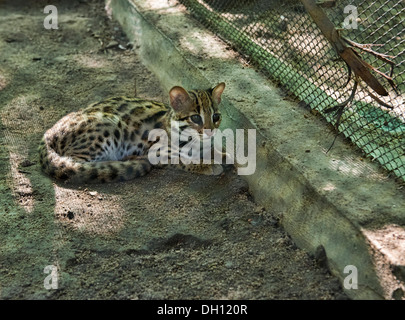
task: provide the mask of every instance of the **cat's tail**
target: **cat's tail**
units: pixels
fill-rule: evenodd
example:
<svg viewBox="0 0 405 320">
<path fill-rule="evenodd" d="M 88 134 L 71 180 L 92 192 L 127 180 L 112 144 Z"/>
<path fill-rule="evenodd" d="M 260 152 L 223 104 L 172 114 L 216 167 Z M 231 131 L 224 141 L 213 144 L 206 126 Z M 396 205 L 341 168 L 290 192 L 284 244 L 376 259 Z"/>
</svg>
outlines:
<svg viewBox="0 0 405 320">
<path fill-rule="evenodd" d="M 146 157 L 125 161 L 111 161 L 89 162 L 80 162 L 76 161 L 70 157 L 60 155 L 43 140 L 42 140 L 39 147 L 39 159 L 42 170 L 51 177 L 70 183 L 99 183 L 125 181 L 140 177 L 148 173 L 153 167 Z"/>
</svg>

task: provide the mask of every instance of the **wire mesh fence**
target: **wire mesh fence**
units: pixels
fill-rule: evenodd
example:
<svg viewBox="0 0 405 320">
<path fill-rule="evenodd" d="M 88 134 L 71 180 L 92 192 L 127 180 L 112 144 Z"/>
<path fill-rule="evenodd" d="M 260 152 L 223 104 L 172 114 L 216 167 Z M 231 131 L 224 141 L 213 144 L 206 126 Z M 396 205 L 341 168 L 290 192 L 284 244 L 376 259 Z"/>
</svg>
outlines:
<svg viewBox="0 0 405 320">
<path fill-rule="evenodd" d="M 180 0 L 194 16 L 248 58 L 253 63 L 299 99 L 321 114 L 341 132 L 373 159 L 379 161 L 382 166 L 405 182 L 405 105 L 404 101 L 405 85 L 405 2 L 401 0 L 352 1 L 317 1 L 342 36 L 349 40 L 360 58 L 373 68 L 371 72 L 388 93 L 385 97 L 376 93 L 361 80 L 354 92 L 356 76 L 349 77 L 348 67 L 320 30 L 299 0 L 245 0 L 241 1 L 225 0 Z M 330 108 L 343 103 L 342 113 L 339 122 L 337 112 L 325 112 Z M 352 98 L 348 103 L 348 98 L 353 94 Z"/>
</svg>

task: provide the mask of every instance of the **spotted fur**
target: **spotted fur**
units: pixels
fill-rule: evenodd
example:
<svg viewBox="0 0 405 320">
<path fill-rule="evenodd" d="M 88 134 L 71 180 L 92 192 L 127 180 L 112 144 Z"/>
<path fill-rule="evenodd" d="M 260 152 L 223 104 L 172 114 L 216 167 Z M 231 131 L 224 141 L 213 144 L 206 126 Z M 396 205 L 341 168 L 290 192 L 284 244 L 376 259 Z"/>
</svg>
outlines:
<svg viewBox="0 0 405 320">
<path fill-rule="evenodd" d="M 169 138 L 172 120 L 177 121 L 179 132 L 188 128 L 194 128 L 203 138 L 205 129 L 214 131 L 219 127 L 221 120 L 219 108 L 221 97 L 225 84 L 220 82 L 215 88 L 207 90 L 193 90 L 187 91 L 181 87 L 175 87 L 170 90 L 170 105 L 138 98 L 115 97 L 93 104 L 82 110 L 68 114 L 57 122 L 53 127 L 46 131 L 39 147 L 39 159 L 42 170 L 52 177 L 74 183 L 109 182 L 130 180 L 147 174 L 152 168 L 147 156 L 148 150 L 157 141 L 149 141 L 148 137 L 151 130 L 158 128 L 166 130 Z M 218 174 L 223 171 L 221 166 L 213 164 L 193 164 L 185 165 L 180 162 L 179 167 L 185 170 L 206 174 Z"/>
</svg>

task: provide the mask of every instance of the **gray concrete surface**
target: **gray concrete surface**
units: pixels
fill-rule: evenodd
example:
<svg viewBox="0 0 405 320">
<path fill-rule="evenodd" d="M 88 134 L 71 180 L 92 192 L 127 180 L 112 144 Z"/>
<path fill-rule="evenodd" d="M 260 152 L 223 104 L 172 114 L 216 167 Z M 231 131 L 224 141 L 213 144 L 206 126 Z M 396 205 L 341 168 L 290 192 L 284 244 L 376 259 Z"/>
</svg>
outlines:
<svg viewBox="0 0 405 320">
<path fill-rule="evenodd" d="M 144 64 L 156 74 L 163 87 L 167 89 L 175 85 L 182 85 L 188 88 L 206 86 L 223 81 L 227 84 L 224 96 L 225 119 L 222 128 L 253 128 L 257 130 L 257 166 L 254 175 L 244 176 L 256 201 L 279 216 L 285 229 L 298 246 L 315 255 L 325 253 L 330 270 L 344 284 L 346 277 L 354 274 L 344 269 L 348 266 L 354 266 L 358 274 L 358 287 L 344 290 L 353 299 L 403 299 L 405 278 L 405 204 L 404 189 L 375 163 L 366 158 L 347 141 L 338 138 L 332 150 L 326 154 L 335 134 L 325 122 L 295 102 L 284 98 L 283 93 L 270 81 L 247 64 L 223 42 L 195 21 L 177 1 L 171 0 L 107 0 L 106 4 L 109 11 L 119 22 L 134 45 Z"/>
</svg>

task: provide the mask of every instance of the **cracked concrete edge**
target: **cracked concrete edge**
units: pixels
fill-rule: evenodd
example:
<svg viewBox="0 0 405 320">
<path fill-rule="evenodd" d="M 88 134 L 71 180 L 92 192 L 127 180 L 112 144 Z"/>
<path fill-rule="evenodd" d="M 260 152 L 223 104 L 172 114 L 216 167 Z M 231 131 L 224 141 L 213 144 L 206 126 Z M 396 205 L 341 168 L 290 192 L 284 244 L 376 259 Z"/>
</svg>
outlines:
<svg viewBox="0 0 405 320">
<path fill-rule="evenodd" d="M 342 139 L 338 139 L 331 154 L 325 153 L 333 135 L 325 124 L 296 103 L 284 100 L 269 80 L 241 62 L 233 51 L 185 13 L 184 7 L 173 0 L 169 1 L 157 0 L 106 0 L 106 8 L 122 26 L 144 64 L 158 76 L 162 86 L 168 90 L 175 85 L 181 85 L 187 88 L 208 87 L 221 81 L 228 83 L 223 101 L 224 117 L 223 128 L 257 128 L 257 151 L 256 170 L 253 175 L 245 176 L 256 202 L 279 215 L 284 228 L 298 246 L 315 255 L 319 252 L 325 251 L 329 270 L 344 283 L 352 274 L 345 269 L 346 265 L 356 267 L 358 279 L 358 289 L 344 289 L 350 297 L 356 299 L 399 299 L 404 297 L 405 233 L 405 203 L 403 190 L 375 164 L 365 159 Z"/>
</svg>

